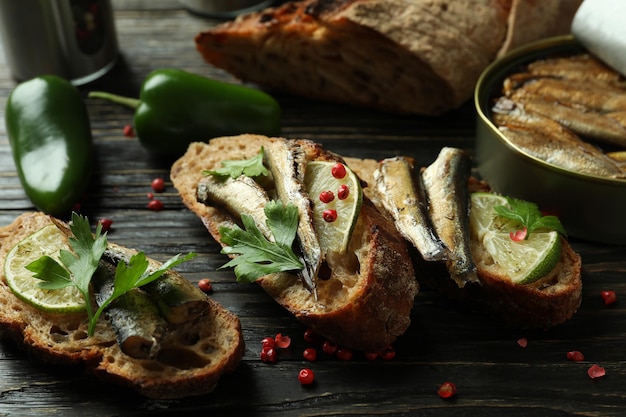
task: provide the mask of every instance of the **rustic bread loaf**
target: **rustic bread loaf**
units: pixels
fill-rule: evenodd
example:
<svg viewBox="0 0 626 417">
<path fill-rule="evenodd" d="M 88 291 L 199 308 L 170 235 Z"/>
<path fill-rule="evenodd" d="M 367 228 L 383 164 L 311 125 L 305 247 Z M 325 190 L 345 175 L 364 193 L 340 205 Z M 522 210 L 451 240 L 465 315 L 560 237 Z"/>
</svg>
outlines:
<svg viewBox="0 0 626 417">
<path fill-rule="evenodd" d="M 571 318 L 580 306 L 582 297 L 581 258 L 572 248 L 567 240 L 562 239 L 562 252 L 560 261 L 550 273 L 531 284 L 521 285 L 512 283 L 493 262 L 482 244 L 472 239 L 470 243 L 472 257 L 477 268 L 480 284 L 469 282 L 461 289 L 450 276 L 443 263 L 425 262 L 417 251 L 412 251 L 417 280 L 423 287 L 439 291 L 450 299 L 460 301 L 472 308 L 476 308 L 516 326 L 526 328 L 545 329 L 564 322 Z M 363 160 L 346 158 L 351 167 L 364 181 L 373 183 L 374 179 L 372 175 L 378 165 L 378 161 L 367 159 Z M 489 184 L 471 177 L 468 186 L 471 192 L 490 192 Z M 375 186 L 367 189 L 373 201 L 379 200 Z"/>
<path fill-rule="evenodd" d="M 15 341 L 35 357 L 45 362 L 62 365 L 77 365 L 100 378 L 132 389 L 145 396 L 153 398 L 179 398 L 202 394 L 212 391 L 222 375 L 234 370 L 245 352 L 239 319 L 207 296 L 208 309 L 205 314 L 194 320 L 181 325 L 172 325 L 166 333 L 159 356 L 155 359 L 134 359 L 121 352 L 114 331 L 104 318 L 99 321 L 94 336 L 88 337 L 87 332 L 88 323 L 85 313 L 64 314 L 44 312 L 18 299 L 8 286 L 4 277 L 4 272 L 0 272 L 0 334 Z M 22 214 L 11 224 L 0 228 L 0 265 L 4 265 L 7 254 L 15 244 L 52 222 L 49 216 L 39 212 Z"/>
<path fill-rule="evenodd" d="M 197 48 L 207 62 L 225 70 L 244 81 L 258 84 L 269 89 L 288 92 L 310 98 L 354 104 L 399 113 L 437 115 L 458 107 L 470 98 L 480 74 L 498 56 L 521 44 L 556 34 L 569 33 L 569 26 L 580 0 L 454 0 L 306 0 L 286 3 L 281 6 L 246 15 L 198 34 L 195 40 Z"/>
<path fill-rule="evenodd" d="M 406 243 L 396 230 L 392 222 L 379 211 L 369 199 L 364 198 L 359 218 L 352 235 L 347 254 L 331 261 L 333 266 L 331 278 L 317 280 L 318 302 L 295 274 L 279 273 L 264 276 L 256 281 L 274 299 L 303 323 L 337 344 L 368 352 L 377 352 L 387 347 L 409 327 L 410 314 L 418 287 Z M 230 226 L 235 219 L 221 208 L 208 205 L 197 200 L 197 185 L 203 177 L 203 170 L 220 168 L 222 161 L 252 158 L 263 147 L 272 142 L 286 139 L 250 135 L 214 139 L 208 143 L 192 143 L 185 154 L 172 165 L 171 178 L 185 205 L 198 215 L 216 241 L 220 242 L 219 226 L 224 224 Z M 317 144 L 303 139 L 298 142 L 305 151 L 307 160 L 340 160 L 337 156 L 324 150 Z"/>
</svg>

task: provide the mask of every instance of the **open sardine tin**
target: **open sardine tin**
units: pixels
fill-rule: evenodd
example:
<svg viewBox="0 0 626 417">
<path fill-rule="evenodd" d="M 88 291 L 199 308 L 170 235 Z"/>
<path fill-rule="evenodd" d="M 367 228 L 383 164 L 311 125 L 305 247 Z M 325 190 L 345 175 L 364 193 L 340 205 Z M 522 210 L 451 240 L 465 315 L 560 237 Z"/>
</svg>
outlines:
<svg viewBox="0 0 626 417">
<path fill-rule="evenodd" d="M 536 203 L 542 211 L 558 216 L 570 237 L 608 244 L 626 244 L 626 179 L 616 179 L 579 173 L 550 164 L 519 149 L 498 129 L 492 119 L 492 107 L 495 99 L 500 95 L 504 79 L 524 64 L 556 54 L 573 54 L 586 51 L 572 36 L 560 36 L 542 40 L 517 49 L 496 61 L 483 72 L 476 86 L 474 99 L 478 115 L 476 137 L 476 161 L 480 176 L 489 183 L 495 192 Z"/>
</svg>

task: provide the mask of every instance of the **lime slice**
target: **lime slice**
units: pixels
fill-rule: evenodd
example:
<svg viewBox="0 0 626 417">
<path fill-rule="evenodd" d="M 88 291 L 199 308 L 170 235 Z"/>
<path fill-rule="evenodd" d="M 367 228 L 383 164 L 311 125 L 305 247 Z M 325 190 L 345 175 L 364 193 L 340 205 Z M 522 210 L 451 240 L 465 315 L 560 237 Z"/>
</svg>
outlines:
<svg viewBox="0 0 626 417">
<path fill-rule="evenodd" d="M 359 179 L 345 164 L 326 161 L 314 161 L 307 164 L 305 176 L 305 186 L 313 203 L 314 223 L 322 251 L 325 255 L 330 252 L 342 253 L 346 251 L 353 230 L 359 215 L 362 202 L 362 191 Z"/>
<path fill-rule="evenodd" d="M 521 227 L 517 222 L 498 216 L 493 207 L 501 205 L 508 207 L 508 201 L 504 197 L 489 193 L 473 193 L 471 197 L 470 224 L 470 232 L 473 239 L 481 242 L 497 266 L 503 270 L 503 274 L 510 278 L 512 282 L 520 284 L 529 284 L 544 276 L 552 270 L 560 259 L 561 251 L 561 240 L 558 231 L 535 231 L 529 235 L 527 239 L 520 241 L 514 241 L 510 236 L 510 232 L 517 230 Z"/>
<path fill-rule="evenodd" d="M 60 249 L 69 249 L 67 238 L 56 226 L 51 224 L 30 235 L 15 245 L 7 255 L 4 266 L 5 278 L 10 288 L 17 297 L 39 309 L 50 312 L 63 313 L 76 312 L 85 310 L 84 298 L 78 290 L 72 286 L 57 290 L 48 290 L 40 288 L 37 284 L 42 281 L 34 277 L 34 273 L 26 269 L 27 265 L 44 255 L 47 255 L 58 260 Z"/>
<path fill-rule="evenodd" d="M 508 206 L 508 202 L 506 198 L 497 194 L 487 193 L 472 193 L 471 198 L 470 223 L 470 232 L 475 239 L 479 241 L 483 240 L 486 233 L 496 230 L 512 229 L 519 225 L 516 223 L 512 222 L 505 218 L 498 216 L 494 208 L 496 206 Z"/>
</svg>

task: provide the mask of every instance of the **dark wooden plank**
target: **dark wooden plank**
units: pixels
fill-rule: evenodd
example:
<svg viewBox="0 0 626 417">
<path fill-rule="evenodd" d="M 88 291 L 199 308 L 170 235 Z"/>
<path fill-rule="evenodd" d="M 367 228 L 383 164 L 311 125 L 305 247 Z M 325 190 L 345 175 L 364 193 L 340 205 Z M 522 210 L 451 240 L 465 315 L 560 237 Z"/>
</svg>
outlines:
<svg viewBox="0 0 626 417">
<path fill-rule="evenodd" d="M 160 260 L 179 252 L 195 251 L 199 257 L 179 268 L 193 283 L 206 276 L 214 280 L 214 298 L 241 317 L 246 345 L 244 360 L 235 373 L 223 379 L 214 393 L 199 398 L 171 401 L 145 399 L 122 389 L 101 382 L 77 369 L 65 369 L 38 363 L 10 342 L 0 342 L 0 415 L 131 416 L 184 414 L 279 416 L 303 415 L 484 416 L 621 416 L 626 402 L 626 365 L 623 358 L 626 335 L 626 309 L 620 299 L 614 306 L 604 306 L 599 293 L 607 288 L 626 295 L 626 248 L 572 240 L 575 249 L 583 255 L 583 303 L 577 315 L 569 322 L 544 333 L 509 327 L 499 320 L 448 301 L 425 288 L 417 295 L 410 330 L 396 343 L 397 355 L 394 360 L 368 362 L 358 352 L 350 363 L 320 354 L 317 362 L 309 363 L 302 359 L 304 327 L 269 298 L 257 285 L 237 284 L 231 271 L 217 269 L 227 260 L 196 217 L 185 209 L 168 180 L 165 192 L 156 196 L 164 201 L 165 210 L 156 213 L 146 208 L 151 179 L 160 176 L 167 179 L 170 163 L 150 157 L 135 139 L 122 136 L 123 126 L 132 122 L 132 110 L 98 100 L 87 100 L 96 147 L 95 174 L 80 209 L 92 219 L 107 217 L 115 221 L 109 238 L 122 245 L 137 248 Z M 283 134 L 287 137 L 312 139 L 343 155 L 378 159 L 398 154 L 410 155 L 423 165 L 433 160 L 442 146 L 456 146 L 472 151 L 475 119 L 472 103 L 438 118 L 391 115 L 364 109 L 276 94 L 283 109 Z M 111 73 L 81 91 L 100 89 L 137 96 L 142 78 L 151 70 L 171 65 L 234 83 L 233 77 L 205 64 L 194 49 L 193 35 L 218 21 L 191 16 L 174 0 L 114 1 L 122 59 Z M 19 185 L 4 126 L 0 124 L 0 224 L 7 224 L 20 214 L 33 208 Z M 260 339 L 280 332 L 293 338 L 291 349 L 281 352 L 279 363 L 266 365 L 259 360 Z M 0 60 L 0 115 L 3 119 L 6 98 L 15 85 L 4 62 Z M 439 384 L 449 379 L 457 384 L 460 395 L 452 401 L 444 401 L 435 394 Z M 297 371 L 306 366 L 316 371 L 317 383 L 303 388 L 297 381 Z M 587 375 L 587 370 L 594 362 L 606 368 L 607 377 L 593 381 Z M 581 350 L 587 358 L 583 363 L 568 362 L 564 354 L 571 350 Z M 524 336 L 529 343 L 524 349 L 516 341 Z"/>
</svg>

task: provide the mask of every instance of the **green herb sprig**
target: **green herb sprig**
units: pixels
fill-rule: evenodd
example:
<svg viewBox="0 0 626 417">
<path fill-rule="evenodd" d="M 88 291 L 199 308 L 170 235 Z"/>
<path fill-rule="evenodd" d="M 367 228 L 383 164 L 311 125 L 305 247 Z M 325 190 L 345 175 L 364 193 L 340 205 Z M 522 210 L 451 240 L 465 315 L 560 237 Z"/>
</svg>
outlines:
<svg viewBox="0 0 626 417">
<path fill-rule="evenodd" d="M 544 228 L 557 231 L 563 235 L 567 236 L 566 232 L 560 221 L 556 216 L 550 215 L 544 216 L 535 203 L 509 197 L 506 197 L 510 207 L 501 206 L 503 205 L 493 207 L 499 216 L 518 222 L 527 229 L 526 240 L 533 231 Z"/>
<path fill-rule="evenodd" d="M 103 233 L 101 224 L 97 225 L 95 234 L 91 233 L 89 222 L 86 218 L 73 212 L 70 227 L 73 236 L 69 238 L 70 250 L 61 249 L 59 256 L 60 263 L 49 256 L 45 255 L 27 265 L 27 269 L 34 273 L 34 277 L 43 281 L 37 284 L 43 289 L 56 290 L 71 286 L 75 286 L 84 298 L 89 321 L 88 336 L 93 335 L 97 321 L 104 310 L 115 300 L 130 290 L 143 286 L 157 279 L 166 271 L 196 256 L 193 252 L 183 257 L 179 254 L 162 263 L 158 269 L 148 272 L 149 263 L 144 252 L 138 252 L 131 257 L 128 264 L 120 261 L 117 265 L 114 280 L 114 288 L 112 294 L 96 309 L 92 306 L 90 292 L 90 282 L 107 247 L 107 241 L 106 232 Z"/>
<path fill-rule="evenodd" d="M 227 245 L 222 249 L 222 253 L 238 255 L 220 268 L 234 267 L 234 271 L 238 281 L 243 282 L 253 282 L 260 277 L 272 273 L 296 270 L 301 270 L 304 266 L 292 249 L 293 242 L 296 236 L 299 217 L 297 207 L 292 204 L 284 205 L 280 202 L 270 201 L 265 206 L 264 210 L 267 217 L 266 223 L 274 238 L 274 242 L 270 241 L 260 232 L 251 216 L 245 214 L 241 214 L 244 230 L 237 226 L 231 227 L 220 227 L 219 232 L 223 243 Z"/>
<path fill-rule="evenodd" d="M 264 150 L 262 146 L 260 150 L 256 155 L 251 158 L 242 160 L 228 160 L 222 161 L 222 167 L 215 170 L 207 170 L 203 171 L 203 175 L 213 175 L 223 177 L 228 177 L 237 178 L 243 175 L 253 178 L 263 176 L 268 176 L 270 171 L 263 165 Z"/>
</svg>

